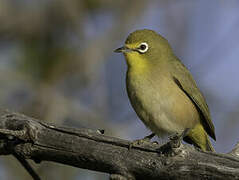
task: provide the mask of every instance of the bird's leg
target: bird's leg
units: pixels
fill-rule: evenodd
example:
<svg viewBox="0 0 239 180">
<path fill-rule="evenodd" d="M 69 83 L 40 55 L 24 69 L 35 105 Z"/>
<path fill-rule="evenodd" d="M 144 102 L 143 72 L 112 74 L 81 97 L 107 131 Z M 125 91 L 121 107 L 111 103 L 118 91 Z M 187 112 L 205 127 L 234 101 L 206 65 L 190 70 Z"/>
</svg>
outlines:
<svg viewBox="0 0 239 180">
<path fill-rule="evenodd" d="M 150 135 L 144 137 L 144 138 L 132 141 L 129 145 L 129 149 L 130 149 L 134 146 L 139 146 L 146 143 L 149 143 L 151 139 L 155 136 L 155 133 L 151 133 Z"/>
<path fill-rule="evenodd" d="M 176 148 L 178 148 L 180 146 L 181 142 L 186 135 L 187 137 L 188 132 L 192 129 L 188 128 L 187 128 L 180 134 L 176 133 L 172 135 L 169 137 L 170 141 L 171 147 Z"/>
<path fill-rule="evenodd" d="M 155 133 L 151 133 L 150 135 L 144 137 L 143 140 L 148 141 L 150 141 L 155 135 Z"/>
</svg>

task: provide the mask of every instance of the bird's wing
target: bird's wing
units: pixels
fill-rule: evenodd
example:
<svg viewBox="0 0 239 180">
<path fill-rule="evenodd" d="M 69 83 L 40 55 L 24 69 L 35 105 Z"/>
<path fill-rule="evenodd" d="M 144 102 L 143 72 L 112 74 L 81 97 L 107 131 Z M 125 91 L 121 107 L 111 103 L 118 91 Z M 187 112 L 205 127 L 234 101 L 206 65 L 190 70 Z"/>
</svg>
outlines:
<svg viewBox="0 0 239 180">
<path fill-rule="evenodd" d="M 213 123 L 212 123 L 209 110 L 205 100 L 199 89 L 197 87 L 196 83 L 191 75 L 191 74 L 187 68 L 182 64 L 180 60 L 176 59 L 173 59 L 172 62 L 172 68 L 171 75 L 172 75 L 175 82 L 187 95 L 194 103 L 202 116 L 201 121 L 202 124 L 207 133 L 215 140 L 216 140 L 215 132 Z"/>
</svg>

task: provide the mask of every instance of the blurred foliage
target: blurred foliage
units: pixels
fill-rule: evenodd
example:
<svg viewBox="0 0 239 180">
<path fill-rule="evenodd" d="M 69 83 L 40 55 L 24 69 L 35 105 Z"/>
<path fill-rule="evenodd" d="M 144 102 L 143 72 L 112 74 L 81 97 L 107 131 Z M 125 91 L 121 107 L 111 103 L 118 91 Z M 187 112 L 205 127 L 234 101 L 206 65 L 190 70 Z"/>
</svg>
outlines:
<svg viewBox="0 0 239 180">
<path fill-rule="evenodd" d="M 9 81 L 0 92 L 1 106 L 5 108 L 13 109 L 44 120 L 56 123 L 62 123 L 74 126 L 83 126 L 95 128 L 103 128 L 108 129 L 108 134 L 112 134 L 114 129 L 108 120 L 107 100 L 108 96 L 105 92 L 106 81 L 102 80 L 102 84 L 96 83 L 104 74 L 104 65 L 113 49 L 115 41 L 121 33 L 126 32 L 126 27 L 139 17 L 138 12 L 142 13 L 145 2 L 135 6 L 134 2 L 120 1 L 122 2 L 86 0 L 82 1 L 72 0 L 66 1 L 62 0 L 58 1 L 12 1 L 4 0 L 0 2 L 0 46 L 15 53 L 14 57 L 9 56 L 7 51 L 5 60 L 1 62 L 7 66 L 1 68 L 0 82 L 2 83 Z M 82 170 L 70 167 L 48 163 L 43 163 L 37 165 L 33 165 L 44 179 L 74 179 L 78 174 L 82 174 Z M 4 158 L 2 165 L 7 166 L 8 172 L 5 179 L 28 179 L 30 178 L 14 159 Z M 79 178 L 84 179 L 91 176 L 97 178 L 94 176 L 103 177 L 98 173 L 92 173 L 83 173 Z M 105 16 L 112 16 L 109 19 Z M 130 11 L 134 8 L 134 12 Z M 0 50 L 2 54 L 5 52 Z M 105 17 L 108 22 L 105 22 Z M 102 176 L 107 178 L 107 175 Z"/>
</svg>

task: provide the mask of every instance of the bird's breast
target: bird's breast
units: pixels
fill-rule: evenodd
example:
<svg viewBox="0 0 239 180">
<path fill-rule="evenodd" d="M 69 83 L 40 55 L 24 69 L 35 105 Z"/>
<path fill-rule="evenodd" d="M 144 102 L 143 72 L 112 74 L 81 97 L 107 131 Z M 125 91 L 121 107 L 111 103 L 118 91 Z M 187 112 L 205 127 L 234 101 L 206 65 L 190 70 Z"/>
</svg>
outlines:
<svg viewBox="0 0 239 180">
<path fill-rule="evenodd" d="M 161 74 L 135 74 L 131 71 L 132 72 L 128 71 L 126 80 L 127 86 L 127 90 L 130 101 L 135 111 L 139 117 L 144 123 L 148 127 L 154 132 L 160 136 L 177 132 L 181 132 L 186 128 L 191 128 L 195 126 L 199 121 L 199 115 L 197 110 L 195 106 L 191 100 L 187 96 L 174 82 L 169 76 Z"/>
</svg>

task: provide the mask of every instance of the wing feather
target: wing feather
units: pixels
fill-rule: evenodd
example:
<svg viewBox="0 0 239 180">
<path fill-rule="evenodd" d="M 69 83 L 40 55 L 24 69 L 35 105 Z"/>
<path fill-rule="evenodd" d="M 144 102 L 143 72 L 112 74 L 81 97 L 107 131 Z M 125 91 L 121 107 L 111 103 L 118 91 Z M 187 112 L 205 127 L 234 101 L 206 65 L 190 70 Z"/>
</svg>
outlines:
<svg viewBox="0 0 239 180">
<path fill-rule="evenodd" d="M 172 69 L 171 73 L 172 77 L 177 85 L 181 88 L 194 103 L 196 106 L 198 110 L 201 115 L 201 124 L 202 122 L 204 128 L 209 135 L 215 140 L 216 140 L 215 132 L 213 123 L 212 122 L 208 106 L 205 99 L 200 91 L 197 86 L 191 74 L 187 68 L 182 64 L 180 60 L 176 59 L 172 59 Z"/>
</svg>

